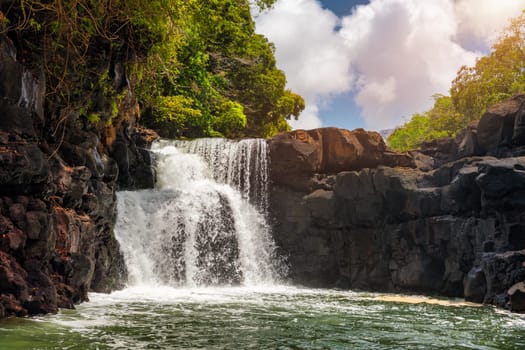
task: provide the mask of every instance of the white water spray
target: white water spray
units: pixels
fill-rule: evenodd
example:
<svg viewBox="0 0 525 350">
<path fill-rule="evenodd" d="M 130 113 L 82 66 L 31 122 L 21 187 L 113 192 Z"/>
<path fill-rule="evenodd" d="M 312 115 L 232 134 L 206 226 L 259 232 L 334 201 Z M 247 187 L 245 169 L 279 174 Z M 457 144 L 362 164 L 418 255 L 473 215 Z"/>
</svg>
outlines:
<svg viewBox="0 0 525 350">
<path fill-rule="evenodd" d="M 157 189 L 151 190 L 118 192 L 116 232 L 128 269 L 130 285 L 204 286 L 209 285 L 257 285 L 274 283 L 279 277 L 280 263 L 274 257 L 274 246 L 265 217 L 267 206 L 267 183 L 268 175 L 267 146 L 264 140 L 245 140 L 237 142 L 220 139 L 203 139 L 195 141 L 163 141 L 155 144 L 152 149 L 155 155 L 157 168 Z"/>
</svg>

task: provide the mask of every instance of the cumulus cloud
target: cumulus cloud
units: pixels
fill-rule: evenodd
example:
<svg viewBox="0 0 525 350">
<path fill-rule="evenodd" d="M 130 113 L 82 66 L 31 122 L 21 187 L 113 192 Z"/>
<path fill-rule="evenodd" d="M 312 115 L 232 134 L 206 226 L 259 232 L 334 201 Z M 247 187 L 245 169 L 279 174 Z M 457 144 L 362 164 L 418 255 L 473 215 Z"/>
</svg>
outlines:
<svg viewBox="0 0 525 350">
<path fill-rule="evenodd" d="M 259 16 L 256 21 L 258 30 L 275 43 L 278 66 L 287 73 L 289 87 L 305 97 L 308 107 L 294 127 L 310 128 L 320 126 L 319 111 L 334 95 L 351 90 L 354 96 L 354 102 L 359 106 L 367 128 L 378 129 L 394 127 L 400 124 L 413 113 L 424 111 L 432 105 L 431 96 L 436 93 L 447 93 L 450 83 L 461 65 L 472 65 L 490 46 L 510 18 L 519 15 L 521 10 L 525 8 L 525 0 L 371 0 L 369 4 L 356 7 L 349 16 L 339 19 L 331 12 L 322 8 L 316 0 L 279 0 L 274 9 Z"/>
<path fill-rule="evenodd" d="M 496 1 L 486 0 L 455 0 L 455 9 L 458 20 L 458 29 L 457 38 L 463 47 L 471 49 L 488 49 L 492 45 L 499 34 L 508 23 L 508 19 L 515 17 L 525 8 L 525 1 L 521 0 L 500 0 Z"/>
<path fill-rule="evenodd" d="M 458 68 L 463 64 L 473 64 L 478 53 L 466 50 L 454 40 L 458 27 L 452 2 L 447 0 L 374 0 L 369 5 L 360 7 L 350 16 L 343 19 L 340 33 L 352 55 L 351 59 L 353 68 L 360 73 L 355 86 L 356 90 L 355 102 L 362 108 L 362 113 L 368 128 L 377 129 L 391 127 L 399 124 L 403 118 L 413 113 L 425 110 L 432 103 L 431 96 L 436 93 L 445 93 Z"/>
<path fill-rule="evenodd" d="M 302 95 L 305 99 L 308 107 L 301 115 L 298 121 L 291 121 L 293 128 L 313 128 L 321 126 L 321 122 L 318 116 L 319 107 L 328 96 L 350 90 L 352 80 L 350 68 L 350 54 L 341 38 L 335 29 L 339 24 L 340 20 L 331 11 L 323 9 L 316 0 L 279 0 L 272 10 L 258 15 L 256 19 L 257 31 L 265 35 L 275 44 L 276 50 L 275 54 L 279 68 L 286 72 L 289 88 Z"/>
</svg>

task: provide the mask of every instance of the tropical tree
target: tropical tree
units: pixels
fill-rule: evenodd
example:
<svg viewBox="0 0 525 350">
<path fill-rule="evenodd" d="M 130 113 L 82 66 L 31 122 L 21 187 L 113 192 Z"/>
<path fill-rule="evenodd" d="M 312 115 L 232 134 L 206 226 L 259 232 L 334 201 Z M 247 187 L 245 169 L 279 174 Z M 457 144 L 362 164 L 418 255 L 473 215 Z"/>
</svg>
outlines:
<svg viewBox="0 0 525 350">
<path fill-rule="evenodd" d="M 417 148 L 423 142 L 442 137 L 451 137 L 455 135 L 472 121 L 479 119 L 489 106 L 508 98 L 516 94 L 525 92 L 525 10 L 521 15 L 510 21 L 509 25 L 502 33 L 499 39 L 493 46 L 490 54 L 478 59 L 473 67 L 464 66 L 460 68 L 450 90 L 450 96 L 440 95 L 434 95 L 434 106 L 428 111 L 422 114 L 415 114 L 409 122 L 397 129 L 388 139 L 389 146 L 396 150 L 405 150 Z"/>
<path fill-rule="evenodd" d="M 493 46 L 491 53 L 487 56 L 478 59 L 474 67 L 461 67 L 457 76 L 452 83 L 450 94 L 456 111 L 465 116 L 466 122 L 479 119 L 488 106 L 508 98 L 517 93 L 525 91 L 525 11 L 521 15 L 511 21 L 508 27 L 504 30 L 499 39 Z"/>
</svg>

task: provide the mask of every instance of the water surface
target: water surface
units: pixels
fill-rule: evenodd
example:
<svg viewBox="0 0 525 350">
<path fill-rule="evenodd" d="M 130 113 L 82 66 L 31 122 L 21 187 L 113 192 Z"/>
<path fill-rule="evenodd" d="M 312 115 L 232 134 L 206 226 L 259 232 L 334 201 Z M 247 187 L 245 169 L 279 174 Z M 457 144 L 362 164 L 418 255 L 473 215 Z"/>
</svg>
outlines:
<svg viewBox="0 0 525 350">
<path fill-rule="evenodd" d="M 495 308 L 443 303 L 423 303 L 429 299 L 414 297 L 406 300 L 378 294 L 282 287 L 177 289 L 160 287 L 134 287 L 108 295 L 91 293 L 91 302 L 82 304 L 75 310 L 62 310 L 59 314 L 32 319 L 11 319 L 0 323 L 0 349 L 448 349 L 525 349 L 525 316 L 506 312 Z"/>
</svg>

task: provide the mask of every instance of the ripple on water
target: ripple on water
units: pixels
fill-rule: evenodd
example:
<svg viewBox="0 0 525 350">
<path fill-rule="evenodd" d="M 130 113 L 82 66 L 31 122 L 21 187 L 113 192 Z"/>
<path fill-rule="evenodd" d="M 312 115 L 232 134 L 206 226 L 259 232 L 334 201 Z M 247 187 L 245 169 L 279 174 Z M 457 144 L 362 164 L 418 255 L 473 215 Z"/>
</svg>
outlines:
<svg viewBox="0 0 525 350">
<path fill-rule="evenodd" d="M 411 303 L 382 300 L 379 294 L 294 288 L 283 286 L 256 288 L 217 288 L 185 289 L 136 287 L 108 295 L 90 294 L 91 302 L 80 305 L 76 310 L 66 310 L 56 315 L 35 319 L 13 320 L 0 323 L 0 349 L 164 349 L 168 348 L 239 349 L 349 349 L 525 349 L 525 317 L 489 307 L 451 306 L 440 303 Z"/>
</svg>

